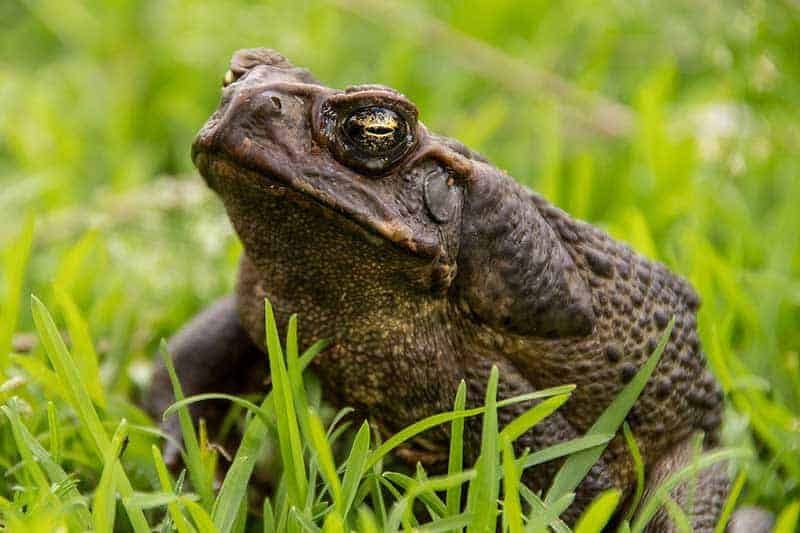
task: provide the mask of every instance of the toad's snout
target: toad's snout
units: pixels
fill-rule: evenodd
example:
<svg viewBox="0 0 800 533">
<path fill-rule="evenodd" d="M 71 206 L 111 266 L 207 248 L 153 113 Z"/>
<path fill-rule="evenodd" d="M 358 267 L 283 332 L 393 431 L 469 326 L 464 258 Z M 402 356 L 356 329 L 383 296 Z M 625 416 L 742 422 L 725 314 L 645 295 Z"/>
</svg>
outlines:
<svg viewBox="0 0 800 533">
<path fill-rule="evenodd" d="M 254 126 L 262 128 L 265 123 L 264 119 L 278 111 L 281 101 L 273 102 L 263 96 L 263 88 L 249 84 L 247 87 L 232 86 L 225 89 L 220 107 L 205 124 L 196 137 L 192 146 L 192 159 L 204 177 L 208 178 L 206 165 L 208 161 L 205 156 L 211 154 L 220 154 L 234 156 L 237 160 L 248 153 L 255 133 Z M 235 75 L 228 71 L 226 79 Z"/>
<path fill-rule="evenodd" d="M 307 94 L 320 90 L 318 83 L 307 70 L 295 67 L 279 52 L 266 48 L 238 50 L 231 59 L 230 68 L 224 76 L 222 98 L 218 109 L 200 130 L 192 146 L 192 159 L 205 178 L 209 178 L 206 166 L 208 154 L 223 154 L 245 166 L 262 167 L 268 146 L 287 147 L 281 132 L 293 130 L 292 124 L 302 122 L 308 111 L 301 99 L 291 97 L 297 94 Z M 273 150 L 269 154 L 270 160 L 280 155 Z"/>
</svg>

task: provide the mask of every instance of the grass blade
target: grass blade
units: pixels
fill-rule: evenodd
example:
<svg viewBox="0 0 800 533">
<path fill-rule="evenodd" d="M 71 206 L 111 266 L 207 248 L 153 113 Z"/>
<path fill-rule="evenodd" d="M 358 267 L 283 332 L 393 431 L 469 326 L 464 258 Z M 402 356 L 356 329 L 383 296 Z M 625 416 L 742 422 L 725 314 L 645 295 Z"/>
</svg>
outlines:
<svg viewBox="0 0 800 533">
<path fill-rule="evenodd" d="M 513 420 L 504 428 L 500 434 L 500 438 L 512 442 L 538 423 L 543 419 L 551 414 L 555 411 L 569 399 L 570 393 L 549 398 L 529 409 L 524 413 Z"/>
<path fill-rule="evenodd" d="M 272 307 L 268 300 L 265 300 L 265 317 L 266 341 L 268 352 L 275 406 L 280 454 L 283 462 L 284 472 L 287 477 L 287 486 L 291 504 L 299 508 L 303 506 L 306 500 L 307 485 L 306 474 L 302 452 L 303 448 L 300 438 L 300 432 L 296 415 L 292 388 L 284 360 Z"/>
<path fill-rule="evenodd" d="M 125 503 L 127 506 L 134 507 L 145 510 L 160 508 L 179 501 L 181 497 L 174 494 L 175 493 L 157 492 L 137 492 L 131 497 L 126 499 Z M 190 496 L 183 496 L 188 498 Z"/>
<path fill-rule="evenodd" d="M 497 402 L 496 398 L 499 375 L 497 367 L 493 365 L 487 387 L 485 401 L 485 412 L 483 417 L 481 451 L 475 465 L 476 477 L 470 484 L 468 492 L 467 511 L 476 518 L 467 528 L 468 532 L 478 532 L 491 531 L 496 528 L 497 501 L 498 495 L 497 473 L 498 461 L 498 431 Z"/>
<path fill-rule="evenodd" d="M 639 370 L 632 380 L 622 389 L 587 432 L 587 435 L 615 433 L 636 401 L 656 366 L 669 339 L 675 322 L 675 317 L 673 316 L 653 353 Z M 545 497 L 545 502 L 550 503 L 575 489 L 600 457 L 604 449 L 599 447 L 582 451 L 569 456 L 556 475 Z"/>
<path fill-rule="evenodd" d="M 49 436 L 50 454 L 54 463 L 60 463 L 61 453 L 61 437 L 58 425 L 57 417 L 55 409 L 55 405 L 52 401 L 48 401 L 47 406 L 48 424 Z"/>
<path fill-rule="evenodd" d="M 741 459 L 750 456 L 749 451 L 738 449 L 722 449 L 700 456 L 696 461 L 674 473 L 661 483 L 654 492 L 645 499 L 637 512 L 636 519 L 631 529 L 634 533 L 641 533 L 647 524 L 663 502 L 664 496 L 668 495 L 673 488 L 683 481 L 700 471 L 719 462 L 736 459 Z"/>
<path fill-rule="evenodd" d="M 582 514 L 575 527 L 574 533 L 592 533 L 602 531 L 604 527 L 612 517 L 619 503 L 621 495 L 621 490 L 613 489 L 604 492 L 597 497 Z"/>
<path fill-rule="evenodd" d="M 365 464 L 365 470 L 362 475 L 396 447 L 428 429 L 459 419 L 484 414 L 487 407 L 478 407 L 461 411 L 440 413 L 430 416 L 400 430 L 374 450 Z M 514 397 L 496 403 L 496 408 L 502 407 L 535 399 L 544 398 L 573 391 L 575 387 L 571 385 L 565 385 Z"/>
<path fill-rule="evenodd" d="M 167 468 L 164 462 L 160 451 L 158 447 L 154 445 L 151 450 L 157 474 L 162 491 L 167 494 L 175 495 Z M 179 533 L 193 533 L 194 529 L 183 515 L 176 501 L 172 501 L 167 503 L 168 512 L 173 524 Z"/>
<path fill-rule="evenodd" d="M 522 484 L 519 487 L 520 494 L 524 498 L 530 509 L 525 531 L 528 533 L 540 533 L 548 531 L 548 526 L 557 533 L 571 533 L 570 529 L 559 517 L 562 511 L 566 509 L 574 500 L 574 493 L 569 493 L 549 505 L 545 504 L 539 496 L 531 491 L 526 485 Z"/>
<path fill-rule="evenodd" d="M 522 533 L 523 529 L 522 516 L 522 512 L 518 489 L 520 482 L 520 471 L 518 470 L 512 442 L 509 437 L 503 438 L 501 434 L 502 451 L 503 461 L 502 463 L 504 476 L 504 494 L 503 517 L 510 533 Z"/>
<path fill-rule="evenodd" d="M 57 398 L 63 399 L 66 403 L 71 403 L 71 398 L 68 391 L 56 373 L 40 358 L 35 358 L 14 354 L 12 354 L 11 361 L 17 366 L 23 369 L 32 379 L 40 385 L 47 396 L 54 399 Z M 84 432 L 86 441 L 90 447 L 94 445 L 94 441 L 88 434 Z"/>
<path fill-rule="evenodd" d="M 8 418 L 11 425 L 13 435 L 19 451 L 26 454 L 30 453 L 27 460 L 35 459 L 35 463 L 41 466 L 52 484 L 66 484 L 70 478 L 62 468 L 30 432 L 21 420 L 15 407 L 16 400 L 12 399 L 7 406 L 0 407 Z M 80 493 L 74 485 L 70 485 L 66 490 L 66 494 L 71 501 L 81 502 L 76 509 L 77 517 L 82 525 L 88 529 L 91 525 L 91 516 Z M 23 455 L 23 460 L 26 460 L 26 455 Z"/>
<path fill-rule="evenodd" d="M 378 533 L 379 527 L 372 511 L 365 504 L 364 506 L 359 507 L 357 516 L 358 530 L 362 533 Z"/>
<path fill-rule="evenodd" d="M 118 458 L 127 439 L 127 422 L 123 419 L 120 423 L 112 438 L 104 460 L 104 465 L 99 483 L 96 489 L 93 502 L 92 517 L 95 531 L 113 531 L 116 511 L 116 489 L 117 479 L 115 466 L 118 462 Z"/>
<path fill-rule="evenodd" d="M 3 273 L 5 289 L 3 293 L 3 298 L 0 302 L 0 374 L 5 372 L 9 362 L 8 358 L 11 351 L 13 335 L 17 326 L 25 269 L 28 262 L 33 241 L 35 224 L 33 216 L 27 216 L 22 229 L 14 244 L 6 250 L 3 259 Z"/>
<path fill-rule="evenodd" d="M 635 438 L 627 422 L 623 423 L 623 433 L 632 457 L 636 474 L 636 486 L 633 498 L 630 503 L 625 515 L 624 521 L 629 521 L 638 507 L 645 489 L 645 474 L 643 460 Z"/>
<path fill-rule="evenodd" d="M 214 400 L 227 400 L 246 409 L 251 412 L 259 418 L 267 425 L 271 427 L 275 427 L 275 417 L 273 412 L 257 405 L 241 397 L 223 393 L 203 393 L 184 398 L 171 404 L 161 415 L 164 419 L 177 412 L 182 408 L 201 401 Z"/>
<path fill-rule="evenodd" d="M 303 532 L 310 533 L 320 533 L 322 530 L 315 524 L 296 507 L 292 506 L 289 511 L 289 515 L 291 519 L 289 522 L 290 526 L 288 532 L 299 531 L 296 527 L 298 524 L 302 529 Z"/>
<path fill-rule="evenodd" d="M 538 451 L 518 461 L 520 465 L 519 468 L 522 471 L 533 466 L 588 449 L 606 445 L 614 436 L 613 434 L 599 434 L 580 437 L 565 442 L 559 443 Z"/>
<path fill-rule="evenodd" d="M 449 454 L 448 463 L 448 475 L 453 475 L 461 472 L 463 468 L 463 444 L 464 422 L 464 418 L 459 418 L 452 421 L 451 425 Z M 454 516 L 460 513 L 461 509 L 461 500 L 462 488 L 458 485 L 447 490 L 446 497 L 446 516 Z M 463 379 L 459 385 L 455 398 L 453 411 L 457 412 L 464 410 L 466 399 L 466 384 Z"/>
<path fill-rule="evenodd" d="M 417 495 L 425 505 L 429 509 L 438 516 L 444 516 L 446 513 L 446 506 L 434 492 L 422 492 Z M 384 472 L 383 477 L 388 480 L 404 489 L 407 493 L 413 488 L 422 481 L 400 473 L 394 472 Z"/>
<path fill-rule="evenodd" d="M 471 523 L 474 518 L 472 514 L 466 513 L 459 514 L 436 520 L 422 526 L 417 529 L 420 533 L 434 533 L 460 531 L 470 523 Z"/>
<path fill-rule="evenodd" d="M 776 520 L 773 533 L 792 533 L 797 532 L 800 518 L 800 499 L 798 499 L 783 508 Z"/>
<path fill-rule="evenodd" d="M 200 496 L 202 504 L 206 509 L 210 509 L 214 501 L 210 475 L 206 470 L 203 463 L 196 432 L 188 408 L 184 407 L 178 408 L 178 414 L 185 450 L 184 457 L 192 484 Z M 162 339 L 160 349 L 162 357 L 170 379 L 175 400 L 180 401 L 184 400 L 184 396 L 181 383 L 176 373 L 166 341 Z"/>
<path fill-rule="evenodd" d="M 18 419 L 15 411 L 4 405 L 2 408 L 8 418 L 16 422 L 12 427 L 13 436 L 24 467 L 23 471 L 29 475 L 30 479 L 28 483 L 35 486 L 43 497 L 47 498 L 51 497 L 50 487 L 45 475 L 32 452 L 25 444 L 21 431 L 22 422 Z"/>
<path fill-rule="evenodd" d="M 260 450 L 268 435 L 268 426 L 258 417 L 252 417 L 246 426 L 243 437 L 232 463 L 224 479 L 213 508 L 212 517 L 215 531 L 226 533 L 231 531 L 238 515 L 240 503 L 246 496 L 248 483 L 253 471 Z M 272 403 L 272 396 L 270 393 L 261 404 L 261 408 L 265 410 L 269 409 Z"/>
<path fill-rule="evenodd" d="M 290 317 L 287 329 L 286 346 L 286 360 L 289 382 L 291 389 L 298 421 L 300 427 L 301 433 L 306 439 L 310 439 L 308 400 L 303 380 L 303 368 L 299 362 L 297 332 L 297 315 L 294 314 Z"/>
<path fill-rule="evenodd" d="M 254 417 L 248 422 L 233 461 L 223 481 L 215 502 L 212 515 L 215 530 L 224 533 L 231 531 L 237 516 L 240 502 L 246 497 L 248 483 L 254 469 L 259 451 L 268 436 L 269 426 L 259 417 Z M 304 352 L 299 359 L 300 368 L 305 369 L 312 359 L 328 345 L 327 341 L 318 341 Z M 260 406 L 260 412 L 267 414 L 272 419 L 269 413 L 274 413 L 273 402 L 275 395 L 275 388 L 266 395 Z M 281 507 L 278 496 L 281 490 L 277 490 L 275 500 L 275 509 L 279 511 Z M 281 514 L 277 515 L 276 530 L 280 530 Z M 277 420 L 273 425 L 277 428 Z"/>
<path fill-rule="evenodd" d="M 692 533 L 693 529 L 687 514 L 669 494 L 663 495 L 663 504 L 669 516 L 673 526 L 674 526 L 678 533 Z"/>
<path fill-rule="evenodd" d="M 322 422 L 319 417 L 313 409 L 309 407 L 309 426 L 312 448 L 314 449 L 321 472 L 333 499 L 333 503 L 341 516 L 345 516 L 344 511 L 344 500 L 342 496 L 342 486 L 336 471 L 336 467 L 330 446 L 326 438 Z"/>
<path fill-rule="evenodd" d="M 82 385 L 79 373 L 49 313 L 43 303 L 32 295 L 31 300 L 32 315 L 43 345 L 50 361 L 67 391 L 70 403 L 93 440 L 95 453 L 102 461 L 111 444 L 107 434 L 86 390 Z M 133 495 L 133 488 L 119 461 L 115 461 L 117 488 L 124 499 Z M 135 533 L 145 533 L 150 529 L 141 510 L 131 509 L 127 512 Z"/>
<path fill-rule="evenodd" d="M 343 478 L 342 487 L 342 504 L 339 511 L 342 517 L 346 518 L 355 499 L 357 491 L 365 470 L 364 466 L 368 459 L 370 439 L 370 431 L 368 422 L 364 421 L 357 434 L 354 440 L 346 463 L 347 467 Z"/>
<path fill-rule="evenodd" d="M 195 526 L 199 533 L 218 533 L 219 531 L 215 526 L 211 518 L 203 507 L 186 496 L 180 496 L 179 500 L 188 511 L 191 516 Z"/>
<path fill-rule="evenodd" d="M 54 293 L 58 304 L 61 309 L 66 322 L 72 346 L 71 353 L 88 392 L 94 402 L 104 410 L 107 406 L 105 395 L 99 373 L 98 357 L 90 336 L 88 326 L 70 295 L 58 287 L 54 287 Z"/>
<path fill-rule="evenodd" d="M 418 527 L 413 511 L 414 502 L 416 498 L 425 493 L 433 493 L 455 487 L 461 487 L 465 482 L 476 479 L 476 470 L 467 470 L 454 475 L 438 476 L 422 481 L 412 480 L 416 483 L 411 484 L 405 495 L 400 494 L 391 483 L 386 482 L 384 478 L 381 479 L 397 499 L 387 522 L 386 530 L 393 531 L 397 530 L 402 519 L 406 529 Z"/>
<path fill-rule="evenodd" d="M 19 308 L 22 297 L 22 285 L 25 279 L 25 268 L 28 263 L 33 243 L 33 235 L 35 226 L 33 216 L 28 216 L 22 226 L 22 230 L 13 245 L 8 248 L 3 256 L 3 276 L 5 280 L 5 289 L 0 307 L 0 349 L 0 373 L 5 373 L 8 363 L 8 355 L 11 351 L 11 342 L 17 327 L 17 321 L 19 317 Z"/>
<path fill-rule="evenodd" d="M 338 512 L 335 510 L 325 515 L 322 531 L 325 533 L 345 533 L 344 524 Z"/>
<path fill-rule="evenodd" d="M 275 521 L 273 509 L 269 498 L 264 498 L 262 509 L 262 531 L 265 533 L 275 533 Z"/>
<path fill-rule="evenodd" d="M 747 477 L 746 473 L 743 469 L 738 475 L 732 486 L 732 487 L 724 505 L 718 522 L 715 528 L 715 533 L 725 533 L 725 529 L 735 508 L 739 495 L 740 495 Z"/>
<path fill-rule="evenodd" d="M 381 463 L 377 463 L 372 469 L 371 474 L 366 478 L 369 485 L 371 503 L 371 507 L 374 512 L 376 519 L 381 526 L 387 524 L 387 515 L 385 499 L 380 485 L 384 482 L 382 475 Z"/>
</svg>

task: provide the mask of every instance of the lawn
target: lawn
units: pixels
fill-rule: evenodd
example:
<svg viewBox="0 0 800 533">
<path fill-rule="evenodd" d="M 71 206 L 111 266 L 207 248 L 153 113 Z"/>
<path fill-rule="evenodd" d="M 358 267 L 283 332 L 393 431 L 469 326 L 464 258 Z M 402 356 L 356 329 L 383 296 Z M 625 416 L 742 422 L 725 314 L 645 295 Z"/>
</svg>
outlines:
<svg viewBox="0 0 800 533">
<path fill-rule="evenodd" d="M 168 523 L 184 532 L 246 527 L 239 508 L 248 465 L 233 474 L 216 506 L 207 473 L 216 459 L 201 433 L 185 479 L 171 478 L 159 469 L 160 435 L 138 407 L 162 342 L 203 306 L 232 289 L 240 248 L 222 209 L 192 167 L 188 150 L 194 135 L 218 103 L 220 83 L 231 53 L 241 47 L 273 46 L 331 86 L 379 82 L 400 89 L 421 108 L 421 120 L 433 130 L 459 139 L 576 217 L 590 221 L 691 280 L 703 299 L 698 320 L 706 356 L 726 393 L 722 443 L 737 463 L 733 475 L 743 483 L 737 504 L 759 504 L 779 516 L 785 531 L 794 531 L 800 507 L 800 21 L 797 0 L 632 2 L 453 0 L 405 2 L 362 0 L 240 2 L 3 0 L 0 7 L 0 229 L 0 406 L 0 522 L 12 530 L 51 531 L 60 526 L 81 530 L 90 525 L 138 531 Z M 286 379 L 275 398 L 237 405 L 240 427 L 250 409 L 247 446 L 257 451 L 266 437 L 269 461 L 284 461 L 284 478 L 262 517 L 252 513 L 248 527 L 278 527 L 376 530 L 413 523 L 412 502 L 419 498 L 451 529 L 486 516 L 471 499 L 462 514 L 452 488 L 457 481 L 491 500 L 502 486 L 503 509 L 531 508 L 528 525 L 550 520 L 514 478 L 521 463 L 508 458 L 503 432 L 484 435 L 492 460 L 444 479 L 376 473 L 384 457 L 367 430 L 325 434 L 335 413 L 318 400 L 314 378 L 306 373 L 307 394 L 300 384 L 302 358 L 287 342 Z M 593 509 L 599 516 L 616 502 L 611 492 Z M 494 399 L 488 397 L 483 426 L 491 428 Z M 57 330 L 68 331 L 70 356 L 59 344 Z M 515 514 L 505 512 L 504 526 L 516 532 Z M 284 365 L 275 343 L 270 365 Z M 552 408 L 568 390 L 551 391 Z"/>
</svg>

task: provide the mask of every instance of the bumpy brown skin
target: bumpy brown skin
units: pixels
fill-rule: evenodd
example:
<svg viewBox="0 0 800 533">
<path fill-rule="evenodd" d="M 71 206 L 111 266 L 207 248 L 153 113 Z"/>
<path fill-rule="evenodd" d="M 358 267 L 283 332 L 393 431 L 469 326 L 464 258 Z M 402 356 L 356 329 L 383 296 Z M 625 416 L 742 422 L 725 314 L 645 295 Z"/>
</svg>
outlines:
<svg viewBox="0 0 800 533">
<path fill-rule="evenodd" d="M 244 245 L 237 292 L 187 326 L 171 344 L 179 375 L 188 394 L 220 390 L 238 392 L 263 379 L 264 355 L 263 300 L 268 296 L 283 328 L 291 313 L 300 313 L 300 338 L 309 344 L 325 337 L 333 344 L 313 362 L 329 398 L 338 404 L 354 406 L 390 433 L 426 416 L 450 409 L 460 380 L 467 380 L 469 403 L 481 404 L 491 366 L 497 364 L 501 373 L 500 396 L 508 397 L 568 382 L 578 386 L 567 405 L 519 438 L 515 448 L 535 450 L 582 435 L 644 362 L 674 314 L 676 325 L 659 365 L 627 419 L 639 444 L 652 485 L 682 466 L 692 456 L 686 452 L 691 434 L 703 430 L 711 447 L 720 422 L 722 393 L 706 368 L 696 332 L 697 295 L 685 280 L 639 255 L 591 225 L 574 220 L 459 143 L 433 134 L 417 121 L 417 108 L 399 93 L 383 86 L 352 87 L 343 92 L 325 87 L 272 50 L 254 49 L 235 53 L 220 106 L 199 133 L 193 147 L 193 160 L 211 188 L 219 194 Z M 392 109 L 408 126 L 398 149 L 381 157 L 357 151 L 343 131 L 342 121 L 354 110 L 372 105 Z M 629 496 L 635 483 L 631 457 L 619 434 L 581 485 L 565 519 L 571 522 L 600 490 L 618 486 Z M 694 522 L 698 531 L 712 531 L 728 490 L 728 478 L 720 468 L 704 472 L 694 497 Z M 431 432 L 403 452 L 404 458 L 433 460 L 447 448 L 446 429 Z M 150 408 L 159 414 L 173 399 L 162 368 L 155 375 Z M 551 463 L 525 471 L 524 480 L 534 491 L 547 487 L 559 465 Z M 480 422 L 472 419 L 467 426 L 465 455 L 474 461 L 480 443 Z M 521 404 L 501 410 L 501 423 L 507 423 L 531 404 Z M 658 515 L 653 530 L 662 531 L 672 527 L 665 515 Z M 194 415 L 217 418 L 218 405 Z"/>
</svg>

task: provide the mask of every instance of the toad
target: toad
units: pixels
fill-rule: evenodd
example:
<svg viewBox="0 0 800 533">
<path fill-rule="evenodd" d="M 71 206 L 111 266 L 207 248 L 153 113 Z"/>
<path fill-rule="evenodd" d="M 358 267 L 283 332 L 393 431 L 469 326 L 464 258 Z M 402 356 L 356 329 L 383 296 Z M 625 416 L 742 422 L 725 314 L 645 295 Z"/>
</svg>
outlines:
<svg viewBox="0 0 800 533">
<path fill-rule="evenodd" d="M 400 92 L 381 85 L 359 85 L 340 90 L 329 88 L 273 50 L 252 49 L 236 52 L 224 80 L 220 106 L 201 129 L 192 147 L 192 159 L 211 189 L 220 197 L 244 248 L 235 291 L 195 317 L 169 342 L 176 368 L 186 395 L 215 391 L 239 393 L 258 384 L 265 371 L 264 299 L 271 300 L 281 329 L 293 312 L 301 314 L 299 336 L 307 346 L 322 338 L 332 342 L 312 363 L 331 403 L 352 406 L 390 433 L 427 416 L 451 409 L 459 382 L 466 381 L 469 406 L 482 405 L 491 368 L 500 369 L 499 397 L 503 399 L 566 383 L 578 385 L 567 404 L 515 441 L 516 452 L 541 449 L 583 435 L 650 355 L 673 315 L 675 324 L 660 361 L 627 419 L 639 446 L 646 467 L 648 492 L 692 459 L 692 435 L 703 431 L 707 449 L 716 446 L 723 396 L 719 385 L 706 366 L 695 325 L 699 298 L 688 282 L 658 263 L 646 259 L 591 224 L 577 221 L 458 141 L 435 134 L 419 120 L 417 107 Z M 570 524 L 599 492 L 617 487 L 629 498 L 635 486 L 634 464 L 623 437 L 617 434 L 577 490 L 576 498 L 563 517 Z M 730 488 L 725 466 L 718 464 L 699 473 L 690 519 L 697 531 L 712 532 Z M 404 456 L 410 460 L 436 457 L 448 447 L 447 431 L 432 431 Z M 174 400 L 164 367 L 154 374 L 150 411 L 160 413 Z M 524 471 L 522 481 L 535 492 L 548 488 L 560 463 L 553 461 Z M 465 459 L 475 461 L 480 447 L 480 420 L 469 419 L 464 437 Z M 498 415 L 502 426 L 532 406 L 530 402 L 504 407 Z M 218 404 L 195 404 L 192 415 L 213 421 L 220 416 Z M 654 532 L 674 529 L 663 509 L 648 526 Z M 690 492 L 685 486 L 672 494 L 681 505 L 688 503 Z M 168 421 L 167 430 L 177 434 L 177 424 Z"/>
</svg>

